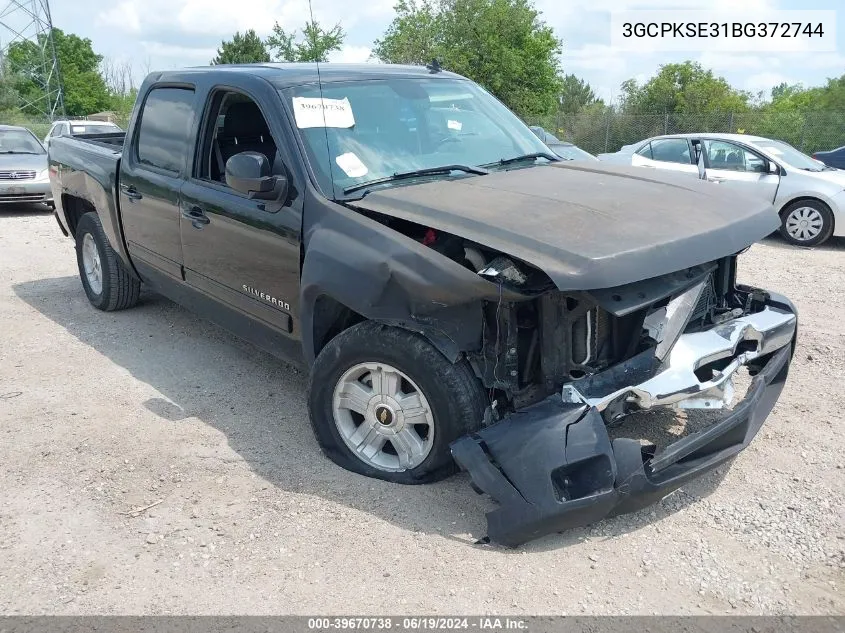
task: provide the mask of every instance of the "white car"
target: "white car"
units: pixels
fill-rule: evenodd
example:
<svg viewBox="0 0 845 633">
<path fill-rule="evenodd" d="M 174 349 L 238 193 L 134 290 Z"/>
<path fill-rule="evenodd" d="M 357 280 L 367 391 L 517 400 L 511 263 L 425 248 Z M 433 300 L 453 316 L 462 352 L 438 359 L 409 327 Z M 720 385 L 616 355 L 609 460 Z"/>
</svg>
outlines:
<svg viewBox="0 0 845 633">
<path fill-rule="evenodd" d="M 45 137 L 43 141 L 44 146 L 48 148 L 50 139 L 57 136 L 75 136 L 81 134 L 99 134 L 118 133 L 124 130 L 114 123 L 105 121 L 81 120 L 59 120 L 53 122 L 50 129 Z"/>
<path fill-rule="evenodd" d="M 781 233 L 788 242 L 804 246 L 814 246 L 822 243 L 832 235 L 845 236 L 845 171 L 826 166 L 784 142 L 750 135 L 704 133 L 658 136 L 624 147 L 614 154 L 598 154 L 600 160 L 679 172 L 700 178 L 697 147 L 703 146 L 704 174 L 707 180 L 765 197 L 773 203 L 782 220 Z"/>
</svg>

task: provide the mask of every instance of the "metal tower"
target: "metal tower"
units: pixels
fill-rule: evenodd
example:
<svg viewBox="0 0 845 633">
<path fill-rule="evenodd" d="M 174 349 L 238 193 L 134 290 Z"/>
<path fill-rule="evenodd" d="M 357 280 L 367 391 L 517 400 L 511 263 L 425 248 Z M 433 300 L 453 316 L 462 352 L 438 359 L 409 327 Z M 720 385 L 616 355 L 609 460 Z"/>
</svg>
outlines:
<svg viewBox="0 0 845 633">
<path fill-rule="evenodd" d="M 60 71 L 53 38 L 51 15 L 48 0 L 0 0 L 0 76 L 5 79 L 11 74 L 21 78 L 30 80 L 29 89 L 20 95 L 20 108 L 28 110 L 46 122 L 65 116 Z"/>
</svg>

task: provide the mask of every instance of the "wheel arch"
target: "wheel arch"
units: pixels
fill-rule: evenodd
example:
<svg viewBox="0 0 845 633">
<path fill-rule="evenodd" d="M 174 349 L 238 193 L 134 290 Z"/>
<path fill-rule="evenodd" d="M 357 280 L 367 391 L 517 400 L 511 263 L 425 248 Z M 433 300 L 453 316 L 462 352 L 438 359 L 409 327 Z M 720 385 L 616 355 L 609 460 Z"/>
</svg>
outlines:
<svg viewBox="0 0 845 633">
<path fill-rule="evenodd" d="M 829 210 L 835 223 L 835 219 L 830 202 L 819 196 L 805 194 L 803 195 L 797 195 L 783 202 L 778 209 L 778 214 L 783 220 L 783 215 L 787 208 L 799 202 L 814 202 L 822 204 Z"/>
</svg>

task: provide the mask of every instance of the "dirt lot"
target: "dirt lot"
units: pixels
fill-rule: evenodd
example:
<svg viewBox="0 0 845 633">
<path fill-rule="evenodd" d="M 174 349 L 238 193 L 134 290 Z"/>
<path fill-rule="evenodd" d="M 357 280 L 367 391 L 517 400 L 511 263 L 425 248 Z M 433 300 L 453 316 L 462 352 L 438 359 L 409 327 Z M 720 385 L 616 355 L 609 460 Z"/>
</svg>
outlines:
<svg viewBox="0 0 845 633">
<path fill-rule="evenodd" d="M 516 550 L 472 545 L 484 532 L 484 511 L 493 504 L 470 490 L 465 475 L 429 487 L 404 487 L 372 481 L 340 470 L 321 455 L 308 427 L 304 400 L 305 376 L 162 298 L 145 294 L 141 306 L 123 313 L 99 313 L 88 304 L 77 277 L 73 244 L 61 236 L 51 214 L 30 211 L 0 215 L 0 613 L 264 614 L 487 613 L 539 614 L 845 613 L 845 435 L 841 413 L 845 405 L 845 238 L 812 251 L 792 248 L 773 238 L 742 256 L 740 279 L 783 292 L 797 303 L 801 318 L 799 347 L 785 393 L 755 442 L 730 465 L 643 512 L 539 540 Z M 129 511 L 159 501 L 159 505 L 134 516 Z"/>
</svg>

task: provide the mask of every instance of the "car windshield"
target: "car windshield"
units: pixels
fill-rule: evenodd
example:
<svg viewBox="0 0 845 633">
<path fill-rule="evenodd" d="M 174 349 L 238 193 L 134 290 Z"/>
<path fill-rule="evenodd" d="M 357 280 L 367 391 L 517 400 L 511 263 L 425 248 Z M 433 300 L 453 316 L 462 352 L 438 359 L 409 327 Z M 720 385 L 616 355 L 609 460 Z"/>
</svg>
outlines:
<svg viewBox="0 0 845 633">
<path fill-rule="evenodd" d="M 345 198 L 344 191 L 356 190 L 355 197 L 367 194 L 365 184 L 380 180 L 379 186 L 393 186 L 415 182 L 408 173 L 428 170 L 419 177 L 435 178 L 464 177 L 485 172 L 480 166 L 496 168 L 500 161 L 524 157 L 524 161 L 513 161 L 497 168 L 511 168 L 547 160 L 534 154 L 554 156 L 526 125 L 486 91 L 466 80 L 432 77 L 323 83 L 321 108 L 321 87 L 314 84 L 285 89 L 283 95 L 293 110 L 296 128 L 303 141 L 310 164 L 323 191 L 335 198 Z"/>
<path fill-rule="evenodd" d="M 754 145 L 771 154 L 776 159 L 781 160 L 789 165 L 799 169 L 810 171 L 822 171 L 826 168 L 815 160 L 788 144 L 781 141 L 771 140 L 766 140 L 756 141 Z"/>
<path fill-rule="evenodd" d="M 551 148 L 557 155 L 566 160 L 585 160 L 594 161 L 598 160 L 596 157 L 582 149 L 574 145 L 551 145 Z"/>
<path fill-rule="evenodd" d="M 0 130 L 0 154 L 42 154 L 46 152 L 40 142 L 27 130 Z"/>
</svg>

